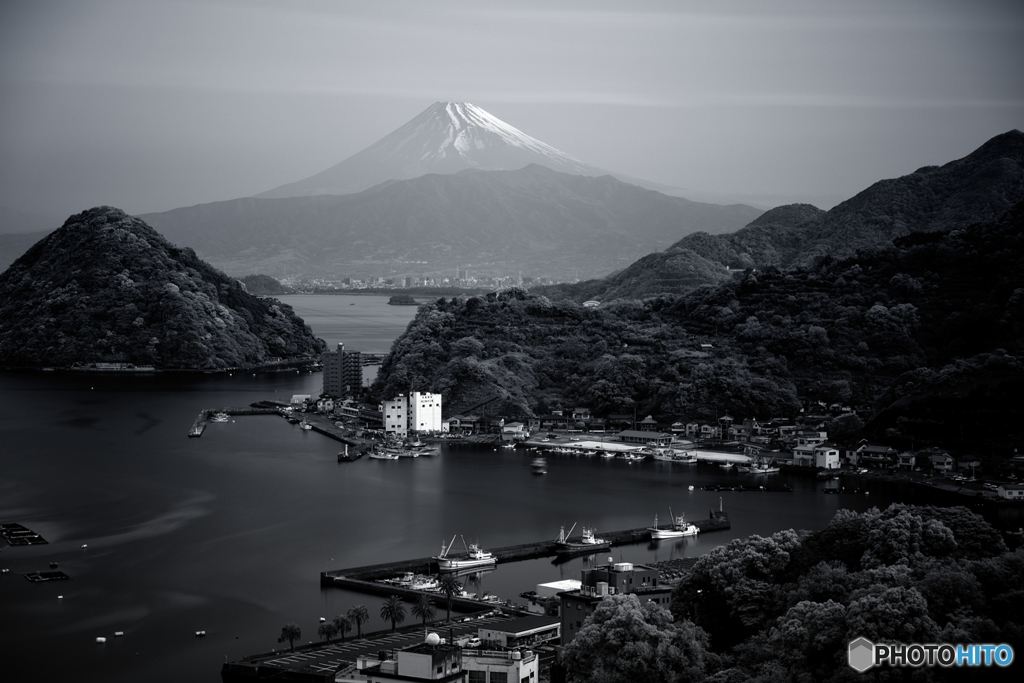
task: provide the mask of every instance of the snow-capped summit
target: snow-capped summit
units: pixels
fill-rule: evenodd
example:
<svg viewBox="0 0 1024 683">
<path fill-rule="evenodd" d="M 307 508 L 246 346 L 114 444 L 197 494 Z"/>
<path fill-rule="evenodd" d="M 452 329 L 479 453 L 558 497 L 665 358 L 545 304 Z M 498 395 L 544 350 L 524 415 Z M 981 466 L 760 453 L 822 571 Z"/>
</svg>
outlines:
<svg viewBox="0 0 1024 683">
<path fill-rule="evenodd" d="M 410 179 L 430 173 L 450 174 L 468 169 L 491 170 L 516 170 L 531 164 L 538 164 L 563 173 L 592 176 L 605 175 L 606 171 L 591 166 L 523 132 L 471 103 L 437 102 L 407 123 L 367 148 L 331 168 L 303 180 L 278 187 L 256 196 L 265 198 L 356 193 L 390 179 Z"/>
</svg>

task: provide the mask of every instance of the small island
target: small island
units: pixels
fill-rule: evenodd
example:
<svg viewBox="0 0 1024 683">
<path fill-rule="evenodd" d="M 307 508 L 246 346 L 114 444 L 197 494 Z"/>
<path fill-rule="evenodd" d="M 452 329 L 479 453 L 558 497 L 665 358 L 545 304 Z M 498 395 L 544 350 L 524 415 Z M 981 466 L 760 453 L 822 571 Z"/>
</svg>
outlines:
<svg viewBox="0 0 1024 683">
<path fill-rule="evenodd" d="M 391 305 L 418 305 L 418 303 L 411 295 L 405 294 L 398 294 L 390 297 L 388 304 Z"/>
</svg>

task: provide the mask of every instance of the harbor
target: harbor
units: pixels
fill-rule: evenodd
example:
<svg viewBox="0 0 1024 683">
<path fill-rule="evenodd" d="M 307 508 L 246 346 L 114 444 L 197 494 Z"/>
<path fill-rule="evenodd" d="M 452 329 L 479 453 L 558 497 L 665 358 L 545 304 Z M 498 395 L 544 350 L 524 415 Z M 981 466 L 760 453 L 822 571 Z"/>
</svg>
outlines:
<svg viewBox="0 0 1024 683">
<path fill-rule="evenodd" d="M 436 557 L 423 557 L 413 559 L 342 569 L 327 570 L 319 574 L 321 587 L 336 587 L 378 595 L 398 594 L 405 598 L 415 599 L 422 591 L 379 582 L 393 579 L 408 573 L 430 575 L 439 574 L 440 568 Z M 565 556 L 559 550 L 557 538 L 491 549 L 489 553 L 494 557 L 494 564 L 500 564 L 541 558 Z M 651 527 L 637 528 L 599 534 L 601 539 L 608 542 L 610 547 L 629 545 L 651 541 Z M 709 518 L 690 522 L 701 534 L 732 529 L 727 512 L 711 510 Z M 479 606 L 479 602 L 467 602 L 467 606 Z M 567 539 L 578 541 L 583 537 L 577 536 Z"/>
</svg>

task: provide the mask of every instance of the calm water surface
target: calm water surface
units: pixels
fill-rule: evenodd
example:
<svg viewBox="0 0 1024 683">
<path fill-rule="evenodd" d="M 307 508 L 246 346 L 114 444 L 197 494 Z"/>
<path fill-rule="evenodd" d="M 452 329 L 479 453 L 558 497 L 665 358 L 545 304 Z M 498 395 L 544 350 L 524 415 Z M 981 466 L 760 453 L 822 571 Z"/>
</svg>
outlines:
<svg viewBox="0 0 1024 683">
<path fill-rule="evenodd" d="M 452 447 L 437 458 L 336 463 L 337 443 L 267 415 L 210 425 L 200 440 L 185 436 L 199 410 L 320 391 L 320 374 L 116 377 L 86 374 L 4 374 L 0 377 L 0 522 L 21 522 L 50 540 L 44 547 L 2 547 L 0 585 L 0 655 L 6 680 L 53 680 L 58 677 L 110 681 L 218 681 L 222 661 L 280 647 L 275 640 L 284 622 L 297 622 L 305 640 L 315 640 L 319 616 L 331 617 L 356 604 L 366 604 L 378 629 L 379 598 L 318 587 L 322 570 L 435 554 L 454 533 L 490 548 L 555 537 L 560 525 L 584 524 L 608 531 L 646 526 L 672 509 L 700 519 L 721 503 L 733 521 L 733 530 L 653 546 L 646 543 L 612 550 L 615 559 L 638 562 L 698 555 L 732 539 L 789 528 L 822 528 L 841 505 L 861 510 L 891 500 L 881 487 L 870 497 L 825 496 L 815 482 L 775 475 L 771 481 L 792 483 L 794 493 L 711 493 L 698 490 L 703 483 L 743 480 L 712 466 L 682 466 L 659 462 L 632 464 L 566 456 L 549 458 L 549 475 L 532 476 L 526 452 Z M 369 352 L 384 352 L 414 314 L 414 308 L 386 306 L 387 296 L 294 296 L 285 298 L 327 342 Z M 539 582 L 578 577 L 583 559 L 557 566 L 548 559 L 503 565 L 469 588 L 512 598 Z M 32 584 L 21 576 L 56 561 L 72 581 Z"/>
</svg>

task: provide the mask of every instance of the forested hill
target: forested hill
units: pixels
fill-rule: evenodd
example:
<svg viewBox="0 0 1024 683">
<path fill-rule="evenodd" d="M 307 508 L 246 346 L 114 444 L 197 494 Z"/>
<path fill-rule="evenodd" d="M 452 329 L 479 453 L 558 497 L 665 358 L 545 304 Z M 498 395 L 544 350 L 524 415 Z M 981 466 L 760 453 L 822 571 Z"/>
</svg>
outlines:
<svg viewBox="0 0 1024 683">
<path fill-rule="evenodd" d="M 75 363 L 114 362 L 170 368 L 211 369 L 259 364 L 274 358 L 287 358 L 319 354 L 325 346 L 286 304 L 249 295 L 237 280 L 229 277 L 197 258 L 191 249 L 176 248 L 143 221 L 112 207 L 98 207 L 70 217 L 63 226 L 34 245 L 0 276 L 0 365 L 13 367 L 69 366 Z"/>
<path fill-rule="evenodd" d="M 688 291 L 702 284 L 716 284 L 730 278 L 729 268 L 809 266 L 825 254 L 844 259 L 859 250 L 877 247 L 905 235 L 953 230 L 979 222 L 994 220 L 1016 203 L 1024 199 L 1024 133 L 1013 130 L 993 138 L 966 157 L 943 165 L 924 167 L 908 175 L 876 183 L 827 212 L 802 203 L 774 208 L 734 233 L 713 235 L 698 231 L 684 237 L 664 251 L 650 254 L 623 270 L 608 277 L 571 286 L 554 286 L 545 293 L 555 297 L 569 296 L 580 301 L 590 298 L 636 298 Z"/>
<path fill-rule="evenodd" d="M 479 297 L 444 299 L 423 307 L 384 363 L 374 388 L 379 397 L 414 390 L 442 391 L 447 409 L 452 415 L 494 398 L 489 410 L 526 416 L 555 407 L 589 406 L 597 415 L 634 410 L 666 419 L 711 419 L 722 413 L 763 418 L 794 414 L 802 398 L 873 406 L 873 433 L 980 449 L 997 449 L 1024 436 L 1024 413 L 1015 394 L 1024 383 L 1024 208 L 1022 202 L 996 221 L 953 231 L 911 235 L 843 259 L 825 257 L 811 267 L 754 270 L 716 287 L 704 287 L 683 296 L 612 302 L 593 309 L 569 300 L 554 301 L 515 289 Z"/>
</svg>

